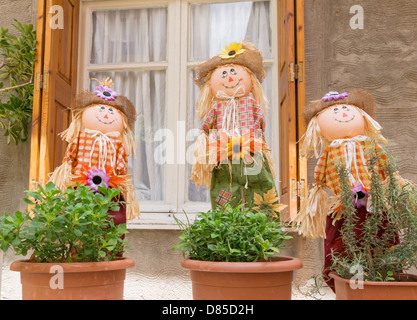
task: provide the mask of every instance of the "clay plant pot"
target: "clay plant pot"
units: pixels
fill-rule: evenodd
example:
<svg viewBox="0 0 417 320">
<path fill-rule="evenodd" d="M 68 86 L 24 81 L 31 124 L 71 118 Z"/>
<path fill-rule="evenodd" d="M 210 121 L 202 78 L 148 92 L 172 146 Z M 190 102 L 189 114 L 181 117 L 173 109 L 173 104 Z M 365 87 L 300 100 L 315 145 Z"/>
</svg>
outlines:
<svg viewBox="0 0 417 320">
<path fill-rule="evenodd" d="M 19 260 L 12 263 L 9 270 L 21 272 L 22 296 L 23 300 L 123 300 L 124 282 L 127 268 L 133 267 L 135 264 L 133 260 L 129 258 L 122 258 L 112 261 L 73 263 L 34 263 L 27 260 Z"/>
<path fill-rule="evenodd" d="M 302 268 L 302 261 L 293 257 L 281 256 L 267 262 L 216 262 L 184 259 L 181 264 L 183 268 L 189 269 L 192 283 L 193 299 L 196 300 L 291 300 L 293 275 L 293 271 Z"/>
<path fill-rule="evenodd" d="M 417 275 L 408 275 L 408 279 L 405 279 L 405 275 L 402 275 L 403 281 L 374 282 L 370 281 L 364 281 L 356 282 L 354 286 L 351 287 L 350 280 L 342 278 L 333 273 L 330 273 L 330 277 L 334 279 L 336 295 L 336 300 L 417 300 Z"/>
</svg>

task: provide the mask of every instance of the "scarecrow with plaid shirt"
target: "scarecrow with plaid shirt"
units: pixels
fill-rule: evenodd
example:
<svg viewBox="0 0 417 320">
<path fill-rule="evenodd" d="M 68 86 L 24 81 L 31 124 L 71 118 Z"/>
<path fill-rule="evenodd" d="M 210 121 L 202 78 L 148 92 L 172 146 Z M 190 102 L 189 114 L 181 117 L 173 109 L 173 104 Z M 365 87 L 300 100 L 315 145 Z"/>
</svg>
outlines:
<svg viewBox="0 0 417 320">
<path fill-rule="evenodd" d="M 280 204 L 274 181 L 275 173 L 271 156 L 264 137 L 266 108 L 267 100 L 261 85 L 265 76 L 262 54 L 254 45 L 245 41 L 239 43 L 233 43 L 225 47 L 218 56 L 213 57 L 199 65 L 195 68 L 196 76 L 195 82 L 200 90 L 196 105 L 196 109 L 202 121 L 201 132 L 195 144 L 194 157 L 191 179 L 198 186 L 204 186 L 210 188 L 210 195 L 212 208 L 228 203 L 234 206 L 242 203 L 255 210 L 265 212 L 276 218 L 286 205 Z"/>
<path fill-rule="evenodd" d="M 294 221 L 298 227 L 299 233 L 308 238 L 324 238 L 324 279 L 333 290 L 333 280 L 328 277 L 332 263 L 332 253 L 343 252 L 344 248 L 341 237 L 341 231 L 344 217 L 340 215 L 340 183 L 337 171 L 337 166 L 345 166 L 352 189 L 352 196 L 356 210 L 357 226 L 355 233 L 360 239 L 361 233 L 361 226 L 367 218 L 370 207 L 371 201 L 368 201 L 371 184 L 371 177 L 367 167 L 370 150 L 376 154 L 378 159 L 375 168 L 382 180 L 386 180 L 385 165 L 387 158 L 381 144 L 387 142 L 380 132 L 382 128 L 374 119 L 376 107 L 374 99 L 370 93 L 360 89 L 356 89 L 340 94 L 334 91 L 329 92 L 321 99 L 310 102 L 304 109 L 303 114 L 307 127 L 301 152 L 301 157 L 307 157 L 313 153 L 318 160 L 314 172 L 315 182 Z M 334 194 L 333 201 L 328 198 L 327 187 Z"/>
</svg>

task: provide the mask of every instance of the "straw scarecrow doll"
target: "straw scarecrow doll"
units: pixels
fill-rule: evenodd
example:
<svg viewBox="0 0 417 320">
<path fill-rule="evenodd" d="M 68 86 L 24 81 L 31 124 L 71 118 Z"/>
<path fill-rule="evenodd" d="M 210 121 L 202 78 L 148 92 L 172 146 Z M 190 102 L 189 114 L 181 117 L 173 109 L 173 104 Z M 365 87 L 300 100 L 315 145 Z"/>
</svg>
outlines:
<svg viewBox="0 0 417 320">
<path fill-rule="evenodd" d="M 210 195 L 212 207 L 221 206 L 228 202 L 233 206 L 243 203 L 256 210 L 270 213 L 274 217 L 286 206 L 280 204 L 274 182 L 274 171 L 272 159 L 264 137 L 265 121 L 266 97 L 261 86 L 265 76 L 262 54 L 256 49 L 254 45 L 247 42 L 235 43 L 228 46 L 218 55 L 204 62 L 195 68 L 196 74 L 195 82 L 200 90 L 196 105 L 196 109 L 202 122 L 201 132 L 195 145 L 194 158 L 191 180 L 195 182 L 197 186 L 201 185 L 210 188 Z"/>
<path fill-rule="evenodd" d="M 340 214 L 340 184 L 337 172 L 337 165 L 345 166 L 352 189 L 352 196 L 358 220 L 358 227 L 356 231 L 360 233 L 360 226 L 367 218 L 368 211 L 372 210 L 369 192 L 371 184 L 371 176 L 367 168 L 370 147 L 374 151 L 378 159 L 376 169 L 382 180 L 386 180 L 386 155 L 381 145 L 387 141 L 381 134 L 381 126 L 374 120 L 376 105 L 373 96 L 364 90 L 356 89 L 341 94 L 332 91 L 325 95 L 322 99 L 310 102 L 304 109 L 303 114 L 306 124 L 308 124 L 301 152 L 301 157 L 306 157 L 313 153 L 318 160 L 314 171 L 315 181 L 302 208 L 295 219 L 300 233 L 309 238 L 324 238 L 324 273 L 328 274 L 332 261 L 331 252 L 343 252 L 344 248 L 341 238 L 341 230 L 343 218 Z M 334 196 L 332 202 L 326 190 L 328 187 Z M 325 278 L 330 286 L 332 281 Z"/>
<path fill-rule="evenodd" d="M 68 186 L 75 186 L 77 182 L 88 185 L 97 191 L 99 186 L 120 188 L 121 192 L 120 200 L 128 202 L 126 206 L 122 205 L 119 212 L 108 212 L 113 215 L 115 224 L 125 223 L 127 219 L 132 219 L 139 216 L 139 207 L 130 178 L 127 174 L 128 166 L 128 157 L 134 146 L 132 132 L 136 118 L 135 107 L 129 99 L 111 89 L 113 82 L 108 78 L 102 82 L 96 79 L 99 83 L 94 92 L 84 91 L 77 94 L 71 106 L 72 120 L 68 129 L 61 134 L 62 138 L 69 143 L 61 166 L 57 167 L 49 179 L 56 184 L 61 190 L 65 190 Z"/>
</svg>

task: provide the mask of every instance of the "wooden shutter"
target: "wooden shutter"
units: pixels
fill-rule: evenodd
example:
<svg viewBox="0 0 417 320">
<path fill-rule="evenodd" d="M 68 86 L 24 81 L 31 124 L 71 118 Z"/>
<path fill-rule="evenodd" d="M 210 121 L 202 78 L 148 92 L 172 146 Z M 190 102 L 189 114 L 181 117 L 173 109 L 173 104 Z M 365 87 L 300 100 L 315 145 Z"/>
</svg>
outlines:
<svg viewBox="0 0 417 320">
<path fill-rule="evenodd" d="M 282 220 L 286 221 L 296 216 L 301 201 L 305 193 L 302 189 L 306 188 L 307 183 L 306 178 L 306 167 L 304 163 L 299 161 L 299 149 L 300 145 L 296 143 L 304 132 L 304 127 L 301 117 L 301 111 L 304 106 L 304 69 L 304 33 L 303 0 L 278 0 L 278 55 L 279 89 L 279 116 L 280 132 L 279 136 L 280 152 L 280 166 L 279 170 L 280 174 L 280 192 L 281 202 L 288 205 L 282 216 Z"/>
<path fill-rule="evenodd" d="M 37 19 L 37 60 L 35 64 L 35 81 L 31 143 L 30 188 L 35 189 L 37 183 L 45 184 L 48 179 L 48 174 L 61 164 L 65 153 L 66 145 L 62 141 L 58 134 L 67 128 L 70 120 L 69 106 L 76 93 L 79 12 L 80 6 L 80 0 L 39 0 L 38 4 Z M 55 24 L 56 19 L 63 19 L 63 24 Z M 59 6 L 58 10 L 54 6 Z M 54 23 L 50 22 L 52 18 Z"/>
</svg>

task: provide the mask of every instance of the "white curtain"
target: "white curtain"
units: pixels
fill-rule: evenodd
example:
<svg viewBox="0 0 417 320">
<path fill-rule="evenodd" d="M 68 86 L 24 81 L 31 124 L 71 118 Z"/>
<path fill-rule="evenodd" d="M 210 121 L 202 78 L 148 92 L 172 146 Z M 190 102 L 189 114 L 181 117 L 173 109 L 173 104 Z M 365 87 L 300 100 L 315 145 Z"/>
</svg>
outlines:
<svg viewBox="0 0 417 320">
<path fill-rule="evenodd" d="M 201 4 L 191 5 L 190 12 L 190 61 L 204 61 L 216 55 L 227 45 L 233 42 L 239 42 L 245 38 L 250 42 L 254 43 L 257 48 L 263 52 L 263 58 L 269 58 L 272 56 L 269 0 L 259 2 L 242 2 L 211 4 Z M 195 103 L 198 93 L 198 89 L 191 79 L 196 76 L 190 68 L 189 73 L 189 89 L 187 121 L 188 129 L 199 128 L 201 124 L 195 111 Z M 209 201 L 209 192 L 206 188 L 200 187 L 196 187 L 194 183 L 190 181 L 188 188 L 188 199 L 191 201 Z M 271 67 L 265 67 L 266 77 L 262 85 L 265 92 L 270 101 L 272 97 L 272 76 Z M 270 142 L 271 137 L 272 125 L 271 117 L 267 117 L 266 130 L 265 134 L 267 142 Z M 191 163 L 188 166 L 188 178 L 191 172 Z M 188 149 L 193 142 L 189 142 Z"/>
<path fill-rule="evenodd" d="M 131 167 L 130 172 L 134 178 L 134 184 L 139 200 L 164 200 L 164 166 L 156 163 L 154 159 L 154 152 L 157 145 L 153 140 L 154 134 L 158 129 L 166 127 L 165 97 L 166 87 L 166 70 L 115 71 L 109 72 L 91 72 L 89 77 L 101 79 L 109 76 L 115 81 L 114 90 L 128 97 L 134 104 L 139 115 L 135 125 L 136 152 L 136 161 L 131 157 L 129 163 Z M 128 63 L 162 61 L 166 60 L 167 8 L 144 9 L 109 11 L 98 11 L 93 13 L 93 24 L 92 47 L 90 59 L 90 64 Z M 94 89 L 97 84 L 93 81 L 90 85 L 90 90 Z"/>
</svg>

